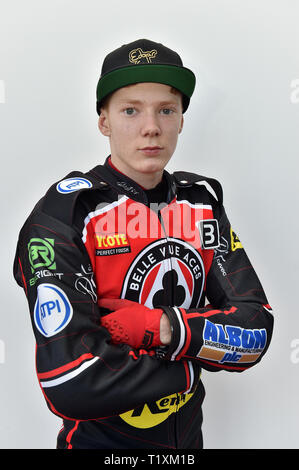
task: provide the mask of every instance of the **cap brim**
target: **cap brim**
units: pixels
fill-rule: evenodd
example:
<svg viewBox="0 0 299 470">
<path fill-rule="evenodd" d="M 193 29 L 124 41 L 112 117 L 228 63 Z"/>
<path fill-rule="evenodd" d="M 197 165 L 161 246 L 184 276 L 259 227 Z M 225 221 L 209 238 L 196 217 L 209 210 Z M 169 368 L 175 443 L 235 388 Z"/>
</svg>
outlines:
<svg viewBox="0 0 299 470">
<path fill-rule="evenodd" d="M 185 97 L 185 111 L 187 108 L 195 87 L 195 76 L 191 70 L 183 67 L 168 65 L 163 65 L 152 64 L 148 65 L 143 65 L 123 67 L 112 71 L 101 77 L 97 86 L 97 103 L 100 104 L 106 96 L 120 88 L 132 84 L 147 82 L 162 83 L 173 87 L 179 90 Z"/>
</svg>

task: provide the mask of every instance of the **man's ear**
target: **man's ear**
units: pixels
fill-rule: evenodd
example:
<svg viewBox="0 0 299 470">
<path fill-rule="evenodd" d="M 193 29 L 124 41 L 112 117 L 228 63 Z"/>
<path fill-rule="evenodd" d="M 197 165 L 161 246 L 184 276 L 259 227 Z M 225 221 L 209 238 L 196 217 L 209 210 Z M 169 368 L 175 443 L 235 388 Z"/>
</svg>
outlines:
<svg viewBox="0 0 299 470">
<path fill-rule="evenodd" d="M 102 109 L 98 121 L 98 127 L 102 134 L 109 137 L 111 135 L 111 131 L 108 117 L 106 111 Z"/>
<path fill-rule="evenodd" d="M 183 128 L 184 121 L 184 117 L 182 114 L 181 121 L 181 122 L 179 130 L 179 134 L 180 134 Z"/>
</svg>

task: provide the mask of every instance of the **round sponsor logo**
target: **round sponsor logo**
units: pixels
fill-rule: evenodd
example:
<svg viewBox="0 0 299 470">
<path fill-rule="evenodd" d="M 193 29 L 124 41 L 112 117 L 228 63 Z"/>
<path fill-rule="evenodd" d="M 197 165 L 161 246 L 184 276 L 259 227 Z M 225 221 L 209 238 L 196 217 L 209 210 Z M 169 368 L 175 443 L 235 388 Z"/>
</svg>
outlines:
<svg viewBox="0 0 299 470">
<path fill-rule="evenodd" d="M 73 313 L 73 309 L 67 296 L 62 289 L 55 285 L 43 283 L 39 285 L 37 289 L 37 297 L 34 309 L 34 321 L 37 328 L 42 335 L 46 337 L 50 337 L 55 335 L 64 329 L 71 320 Z"/>
<path fill-rule="evenodd" d="M 201 256 L 193 246 L 183 240 L 175 238 L 167 238 L 169 239 L 155 241 L 144 248 L 134 260 L 127 273 L 123 285 L 121 297 L 143 304 L 150 308 L 154 308 L 160 305 L 169 305 L 171 298 L 172 305 L 184 308 L 197 307 L 201 297 L 203 289 L 205 277 L 204 265 Z"/>
<path fill-rule="evenodd" d="M 88 180 L 84 178 L 78 177 L 74 178 L 68 178 L 58 183 L 56 187 L 57 191 L 63 194 L 66 194 L 83 189 L 92 187 L 92 183 Z"/>
</svg>

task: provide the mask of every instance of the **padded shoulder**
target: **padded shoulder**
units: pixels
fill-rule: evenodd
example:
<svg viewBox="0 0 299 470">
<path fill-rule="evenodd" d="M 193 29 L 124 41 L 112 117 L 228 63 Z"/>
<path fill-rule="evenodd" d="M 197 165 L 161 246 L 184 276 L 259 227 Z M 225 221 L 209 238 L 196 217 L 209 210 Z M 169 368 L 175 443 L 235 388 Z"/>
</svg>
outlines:
<svg viewBox="0 0 299 470">
<path fill-rule="evenodd" d="M 78 198 L 84 193 L 91 191 L 109 189 L 109 183 L 94 176 L 90 172 L 86 173 L 83 173 L 79 171 L 73 171 L 57 182 L 54 183 L 49 189 L 38 205 L 42 211 L 49 215 L 64 221 L 71 223 L 74 209 Z"/>
<path fill-rule="evenodd" d="M 222 206 L 223 202 L 223 192 L 222 187 L 218 180 L 191 172 L 180 171 L 176 171 L 173 174 L 177 188 L 185 188 L 192 187 L 198 185 L 204 185 L 209 192 L 215 197 L 215 195 L 217 200 Z"/>
</svg>

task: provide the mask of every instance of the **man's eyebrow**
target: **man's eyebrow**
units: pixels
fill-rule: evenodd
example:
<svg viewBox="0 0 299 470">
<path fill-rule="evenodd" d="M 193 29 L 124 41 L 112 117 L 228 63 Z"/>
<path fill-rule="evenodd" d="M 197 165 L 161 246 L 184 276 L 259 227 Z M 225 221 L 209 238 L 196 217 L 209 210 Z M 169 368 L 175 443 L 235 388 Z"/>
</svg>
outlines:
<svg viewBox="0 0 299 470">
<path fill-rule="evenodd" d="M 143 102 L 141 100 L 131 99 L 121 98 L 123 99 L 118 100 L 122 103 L 126 103 L 139 104 Z"/>
<path fill-rule="evenodd" d="M 144 102 L 145 101 L 134 99 L 127 99 L 123 98 L 119 100 L 121 101 L 119 102 L 123 103 L 138 104 L 143 104 Z M 174 100 L 170 99 L 169 100 L 159 101 L 158 101 L 153 104 L 164 105 L 175 105 L 179 104 Z"/>
</svg>

